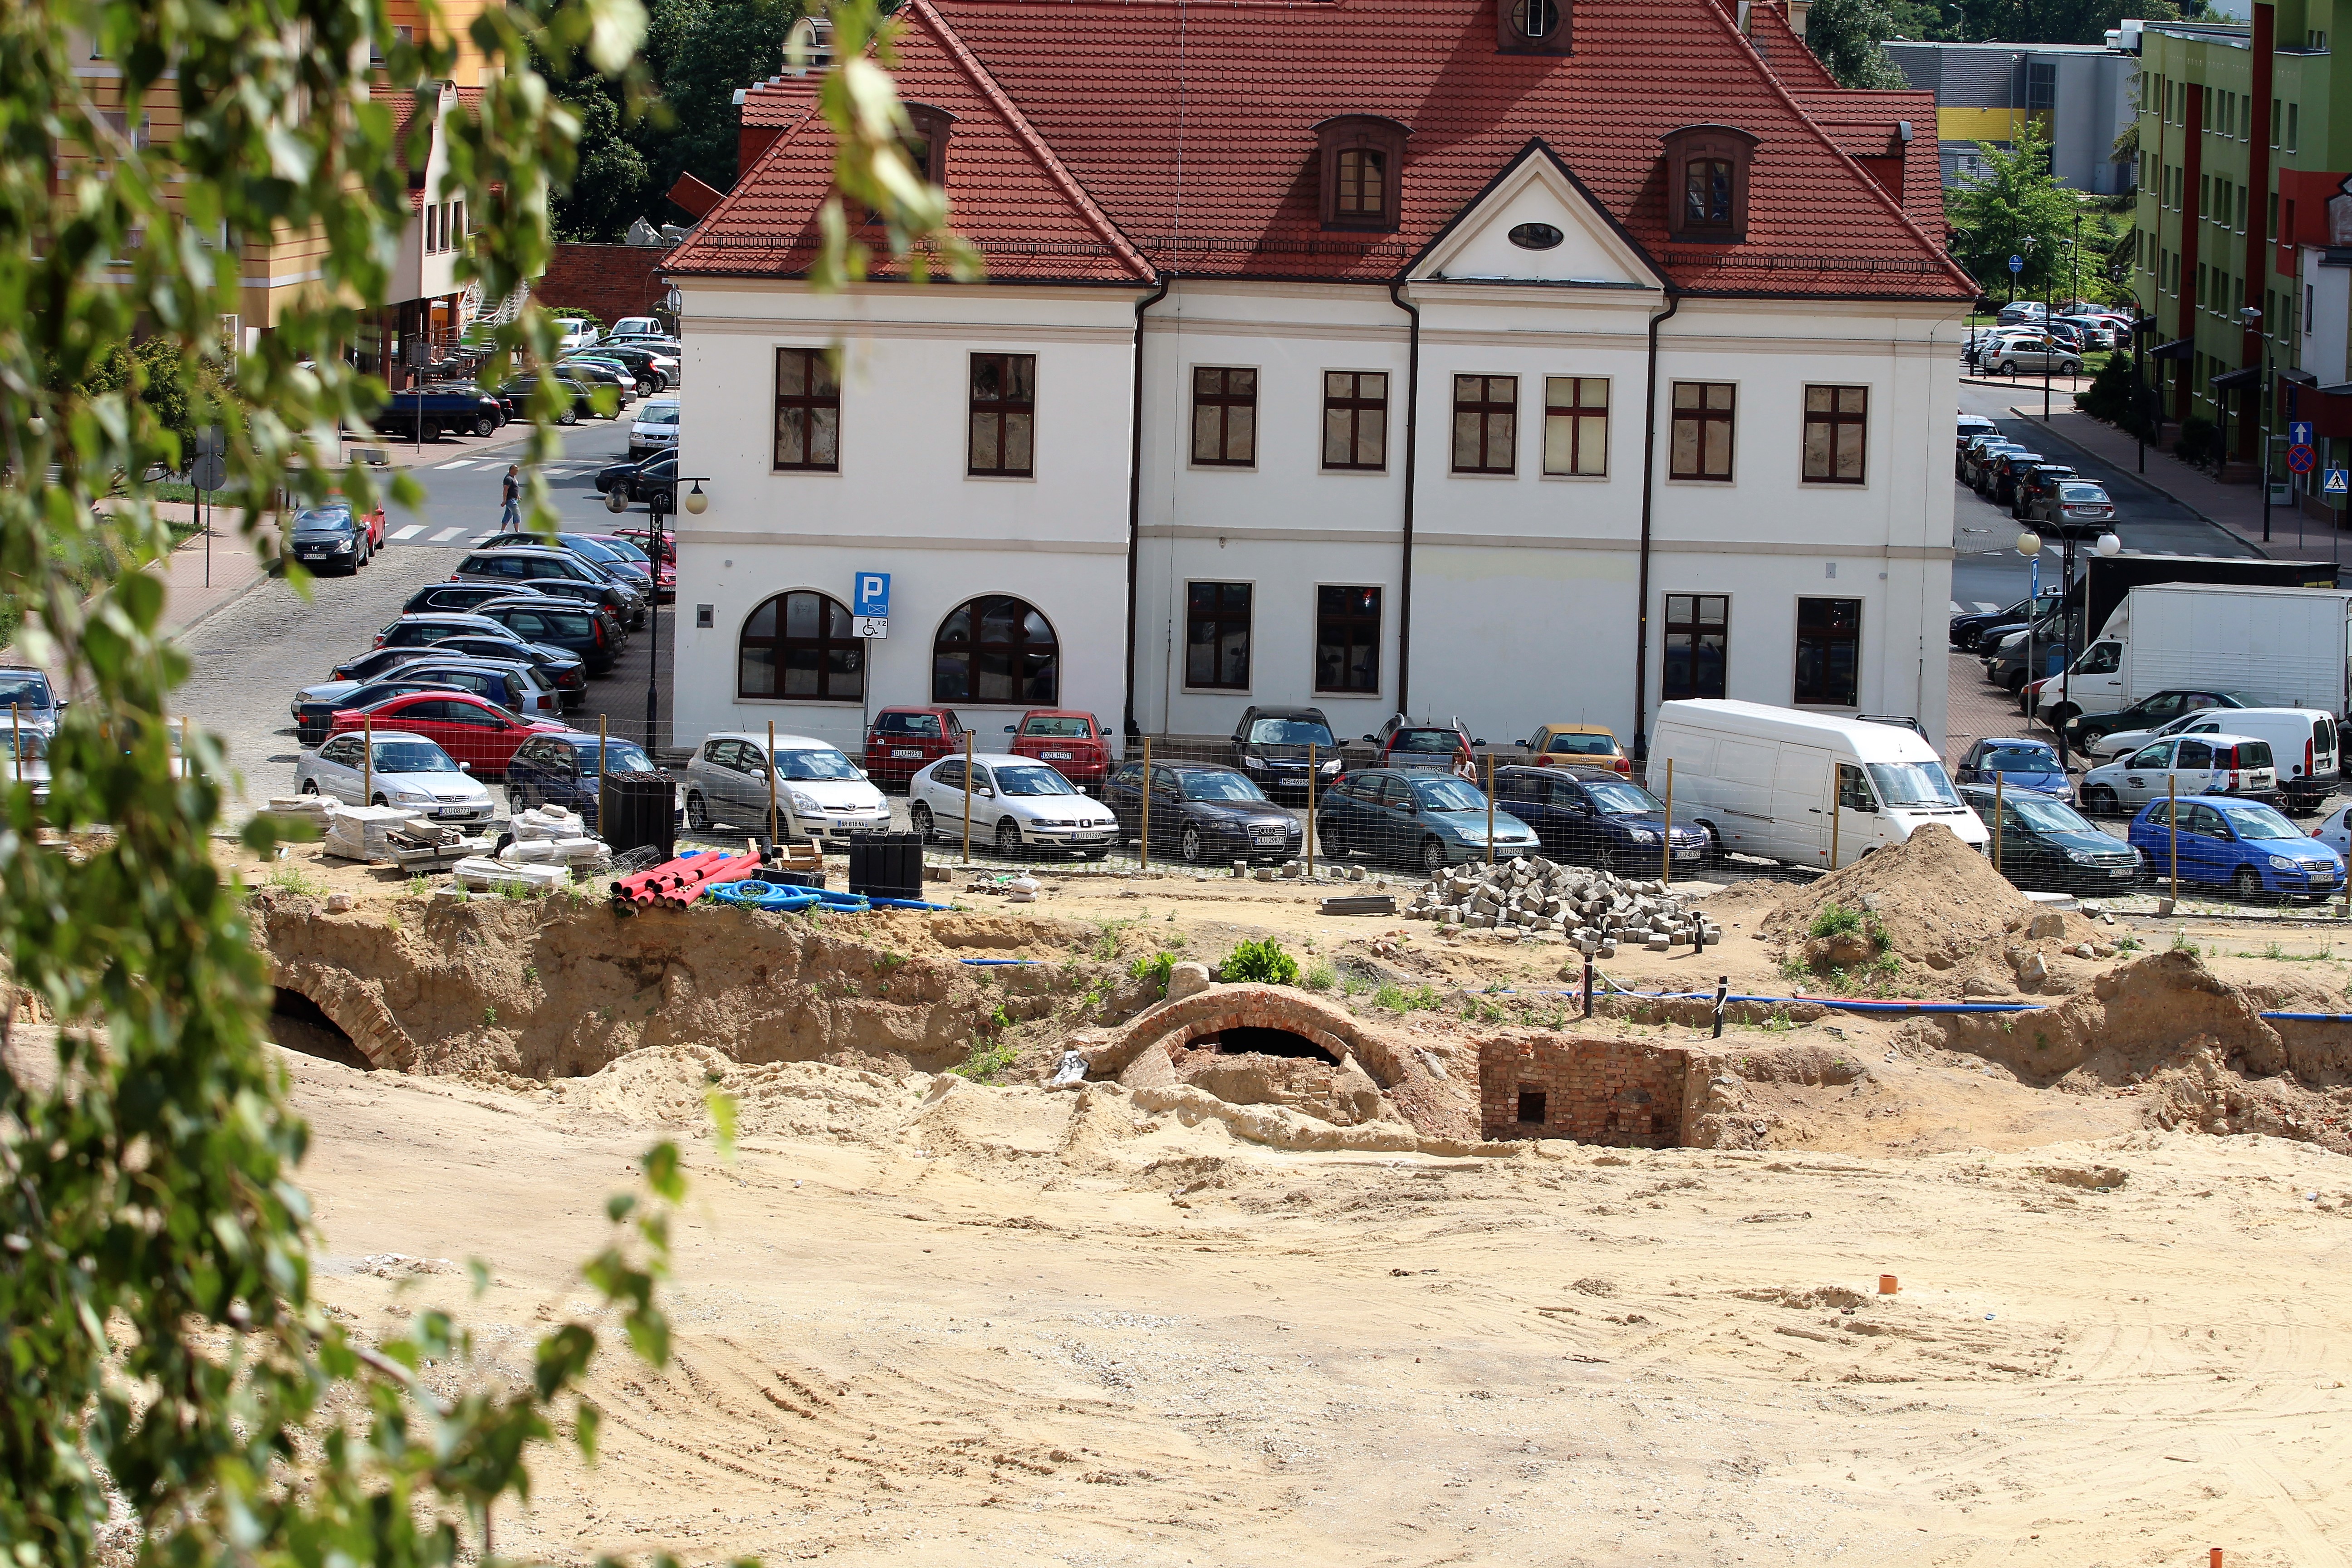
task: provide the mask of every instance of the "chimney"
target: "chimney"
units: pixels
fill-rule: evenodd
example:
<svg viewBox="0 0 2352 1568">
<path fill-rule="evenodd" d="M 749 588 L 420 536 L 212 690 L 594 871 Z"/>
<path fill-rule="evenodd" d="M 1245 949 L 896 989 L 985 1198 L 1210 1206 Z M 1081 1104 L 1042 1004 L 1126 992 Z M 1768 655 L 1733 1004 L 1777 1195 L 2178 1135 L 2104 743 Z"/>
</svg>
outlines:
<svg viewBox="0 0 2352 1568">
<path fill-rule="evenodd" d="M 1787 0 L 1787 10 L 1790 26 L 1800 39 L 1807 38 L 1808 20 L 1813 0 Z"/>
</svg>

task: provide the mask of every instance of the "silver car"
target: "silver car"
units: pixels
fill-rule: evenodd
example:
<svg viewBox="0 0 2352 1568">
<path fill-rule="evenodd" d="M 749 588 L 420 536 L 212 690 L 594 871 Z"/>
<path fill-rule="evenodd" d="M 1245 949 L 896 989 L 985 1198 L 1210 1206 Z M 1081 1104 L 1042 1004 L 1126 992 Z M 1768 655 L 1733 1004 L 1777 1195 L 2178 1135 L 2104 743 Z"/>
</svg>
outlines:
<svg viewBox="0 0 2352 1568">
<path fill-rule="evenodd" d="M 371 753 L 365 735 L 352 731 L 331 736 L 316 752 L 303 753 L 296 770 L 297 793 L 326 795 L 350 805 L 383 804 L 411 808 L 436 820 L 466 825 L 487 823 L 495 816 L 495 805 L 486 786 L 434 741 L 409 731 L 375 731 Z"/>
<path fill-rule="evenodd" d="M 2046 369 L 2055 374 L 2076 375 L 2083 370 L 2083 360 L 2077 353 L 2038 332 L 1999 337 L 1985 346 L 1979 355 L 1979 368 L 1995 374 L 2009 374 L 2042 372 Z"/>
<path fill-rule="evenodd" d="M 1072 850 L 1087 859 L 1101 859 L 1121 837 L 1117 818 L 1108 807 L 1081 793 L 1059 773 L 1042 761 L 1009 753 L 982 753 L 971 759 L 971 788 L 966 789 L 965 757 L 940 759 L 913 774 L 908 789 L 910 826 L 927 839 L 936 832 L 957 839 L 966 831 L 966 802 L 970 802 L 970 830 L 972 840 L 991 843 L 999 854 L 1009 857 L 1030 846 Z"/>
<path fill-rule="evenodd" d="M 843 850 L 855 834 L 888 830 L 892 819 L 888 804 L 862 771 L 839 749 L 814 737 L 776 735 L 772 789 L 766 738 L 751 732 L 729 732 L 708 736 L 685 770 L 685 808 L 688 827 L 702 832 L 720 822 L 748 833 L 765 831 L 772 800 L 780 838 L 810 839 Z"/>
</svg>

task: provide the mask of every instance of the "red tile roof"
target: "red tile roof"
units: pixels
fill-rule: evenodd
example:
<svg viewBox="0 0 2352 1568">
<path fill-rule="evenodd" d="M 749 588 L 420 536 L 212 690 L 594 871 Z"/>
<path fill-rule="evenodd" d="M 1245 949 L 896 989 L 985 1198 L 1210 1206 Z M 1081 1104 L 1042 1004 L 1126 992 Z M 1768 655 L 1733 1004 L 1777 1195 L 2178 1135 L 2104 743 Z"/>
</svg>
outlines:
<svg viewBox="0 0 2352 1568">
<path fill-rule="evenodd" d="M 1187 275 L 1384 282 L 1395 277 L 1534 138 L 1544 142 L 1670 279 L 1689 292 L 1832 298 L 1971 298 L 1976 289 L 1925 224 L 1871 177 L 1807 106 L 1860 98 L 1859 117 L 1894 126 L 1884 100 L 1924 95 L 1844 94 L 1803 70 L 1793 34 L 1767 31 L 1761 58 L 1717 0 L 1565 0 L 1576 51 L 1568 58 L 1497 52 L 1491 0 L 1229 0 L 1212 5 L 1158 0 L 908 0 L 898 73 L 901 96 L 955 114 L 947 159 L 952 223 L 982 249 L 994 279 L 1134 282 L 1166 268 Z M 670 260 L 672 274 L 787 276 L 805 272 L 815 240 L 815 210 L 831 186 L 831 132 L 813 115 L 784 133 Z M 1339 114 L 1382 114 L 1410 126 L 1400 232 L 1372 237 L 1324 232 L 1318 218 L 1312 163 L 1317 122 Z M 1700 121 L 1733 124 L 1757 136 L 1747 240 L 1732 247 L 1671 246 L 1666 236 L 1662 136 Z"/>
</svg>

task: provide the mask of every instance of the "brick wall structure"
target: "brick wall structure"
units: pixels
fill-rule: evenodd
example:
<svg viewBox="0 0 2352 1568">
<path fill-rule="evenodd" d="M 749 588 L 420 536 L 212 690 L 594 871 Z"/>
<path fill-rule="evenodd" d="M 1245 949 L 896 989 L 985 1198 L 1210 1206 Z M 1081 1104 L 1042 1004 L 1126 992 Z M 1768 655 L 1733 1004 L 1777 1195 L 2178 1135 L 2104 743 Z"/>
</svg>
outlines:
<svg viewBox="0 0 2352 1568">
<path fill-rule="evenodd" d="M 1679 1048 L 1554 1035 L 1512 1035 L 1483 1042 L 1480 1048 L 1481 1132 L 1489 1140 L 1554 1138 L 1612 1147 L 1677 1147 L 1683 1141 L 1692 1068 L 1691 1053 Z"/>
<path fill-rule="evenodd" d="M 669 288 L 662 274 L 672 247 L 559 241 L 552 247 L 548 270 L 532 287 L 537 302 L 548 308 L 568 307 L 588 310 L 608 326 L 625 317 L 656 314 Z"/>
</svg>

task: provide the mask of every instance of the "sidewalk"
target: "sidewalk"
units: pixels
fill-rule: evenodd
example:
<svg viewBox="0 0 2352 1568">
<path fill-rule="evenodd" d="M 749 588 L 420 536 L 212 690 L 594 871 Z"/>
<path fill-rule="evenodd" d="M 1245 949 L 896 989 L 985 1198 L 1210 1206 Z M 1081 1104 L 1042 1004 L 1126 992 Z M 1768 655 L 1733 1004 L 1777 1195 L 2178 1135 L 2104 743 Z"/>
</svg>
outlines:
<svg viewBox="0 0 2352 1568">
<path fill-rule="evenodd" d="M 2151 444 L 2147 449 L 2147 473 L 2137 473 L 2138 447 L 2132 435 L 2069 407 L 2053 407 L 2052 416 L 2044 421 L 2036 405 L 2020 404 L 2010 413 L 2050 430 L 2053 435 L 2133 475 L 2196 514 L 2225 529 L 2263 553 L 2277 553 L 2261 548 L 2263 500 L 2261 484 L 2226 485 L 2174 457 L 2168 449 Z M 2273 507 L 2273 541 L 2283 524 L 2291 534 L 2297 512 L 2290 507 Z M 2306 531 L 2317 527 L 2306 521 Z"/>
<path fill-rule="evenodd" d="M 269 577 L 248 540 L 234 531 L 234 514 L 225 513 L 215 521 L 208 570 L 205 536 L 200 532 L 182 542 L 172 553 L 144 568 L 165 584 L 165 602 L 159 626 L 166 635 L 179 637 Z M 186 520 L 194 510 L 188 503 L 159 502 L 156 510 L 167 519 Z M 0 657 L 10 657 L 10 650 L 0 648 Z"/>
</svg>

